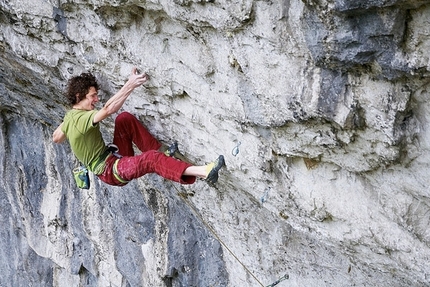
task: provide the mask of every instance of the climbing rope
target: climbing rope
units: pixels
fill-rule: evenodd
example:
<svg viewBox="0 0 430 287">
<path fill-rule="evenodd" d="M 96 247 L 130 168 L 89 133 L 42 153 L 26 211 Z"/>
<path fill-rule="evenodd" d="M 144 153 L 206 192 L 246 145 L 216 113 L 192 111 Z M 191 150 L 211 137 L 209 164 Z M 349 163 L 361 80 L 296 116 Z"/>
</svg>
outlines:
<svg viewBox="0 0 430 287">
<path fill-rule="evenodd" d="M 285 280 L 289 279 L 289 275 L 287 274 L 284 275 L 284 276 L 278 279 L 278 280 L 271 284 L 265 287 L 273 287 L 277 285 L 281 282 Z"/>
<path fill-rule="evenodd" d="M 250 276 L 254 278 L 256 282 L 258 282 L 260 286 L 265 287 L 273 287 L 277 285 L 281 282 L 287 279 L 289 279 L 289 275 L 287 274 L 282 277 L 273 283 L 269 285 L 265 286 L 252 272 L 248 269 L 234 253 L 223 241 L 217 234 L 213 228 L 207 223 L 198 211 L 191 202 L 187 199 L 187 195 L 181 192 L 180 191 L 175 185 L 172 185 L 177 191 L 180 198 L 184 201 L 186 205 L 190 207 L 193 212 L 208 229 L 213 235 L 222 245 L 233 257 L 244 269 Z"/>
<path fill-rule="evenodd" d="M 265 287 L 261 281 L 250 271 L 230 249 L 222 240 L 217 234 L 213 228 L 206 222 L 197 210 L 186 197 L 187 196 L 181 195 L 184 193 L 181 193 L 177 187 L 173 185 L 173 186 L 178 192 L 178 193 L 185 203 L 190 207 L 193 212 L 208 229 L 215 237 L 224 247 L 235 259 L 241 265 L 247 273 L 251 275 L 260 285 L 260 286 Z"/>
</svg>

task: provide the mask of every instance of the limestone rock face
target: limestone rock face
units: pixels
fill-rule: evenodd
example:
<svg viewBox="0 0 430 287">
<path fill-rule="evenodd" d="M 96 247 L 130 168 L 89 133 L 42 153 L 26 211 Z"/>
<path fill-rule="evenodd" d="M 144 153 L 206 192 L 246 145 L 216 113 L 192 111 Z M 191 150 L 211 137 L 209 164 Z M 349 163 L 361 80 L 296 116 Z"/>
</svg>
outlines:
<svg viewBox="0 0 430 287">
<path fill-rule="evenodd" d="M 430 1 L 396 0 L 385 1 L 295 0 L 254 1 L 166 0 L 7 0 L 0 2 L 0 159 L 0 286 L 275 286 L 428 286 L 430 282 L 430 124 L 429 82 L 430 62 Z M 68 107 L 62 93 L 68 78 L 90 70 L 99 79 L 101 105 L 124 84 L 134 66 L 150 75 L 150 81 L 132 93 L 123 108 L 137 116 L 159 140 L 167 144 L 176 139 L 184 154 L 197 164 L 204 164 L 224 153 L 227 165 L 214 188 L 200 180 L 190 186 L 181 186 L 151 173 L 122 187 L 108 186 L 93 176 L 90 190 L 79 190 L 73 181 L 72 170 L 78 164 L 67 144 L 52 144 L 51 135 L 62 119 Z M 106 142 L 112 141 L 113 118 L 101 125 Z"/>
</svg>

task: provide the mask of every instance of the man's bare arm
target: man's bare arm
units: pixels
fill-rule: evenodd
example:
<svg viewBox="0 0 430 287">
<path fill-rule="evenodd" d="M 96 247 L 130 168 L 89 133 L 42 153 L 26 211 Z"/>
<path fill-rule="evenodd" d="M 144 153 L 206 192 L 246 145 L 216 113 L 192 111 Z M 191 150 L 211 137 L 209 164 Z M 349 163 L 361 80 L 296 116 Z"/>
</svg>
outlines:
<svg viewBox="0 0 430 287">
<path fill-rule="evenodd" d="M 141 74 L 136 74 L 137 68 L 133 68 L 132 73 L 129 78 L 125 85 L 120 89 L 120 91 L 107 101 L 103 108 L 97 112 L 94 118 L 93 122 L 95 124 L 103 120 L 109 116 L 117 112 L 123 105 L 125 101 L 134 89 L 140 86 L 148 80 L 148 76 L 145 73 Z"/>
<path fill-rule="evenodd" d="M 56 143 L 61 143 L 65 141 L 66 139 L 66 135 L 61 131 L 62 123 L 61 123 L 54 132 L 53 135 L 53 142 Z"/>
</svg>

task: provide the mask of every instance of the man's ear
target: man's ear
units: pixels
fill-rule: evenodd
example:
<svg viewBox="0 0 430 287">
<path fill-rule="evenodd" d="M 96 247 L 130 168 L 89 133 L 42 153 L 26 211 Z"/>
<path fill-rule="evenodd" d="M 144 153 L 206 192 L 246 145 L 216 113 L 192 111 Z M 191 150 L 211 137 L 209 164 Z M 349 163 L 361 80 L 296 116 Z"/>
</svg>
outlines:
<svg viewBox="0 0 430 287">
<path fill-rule="evenodd" d="M 76 103 L 79 103 L 81 100 L 79 96 L 79 93 L 78 93 L 75 95 L 76 99 Z"/>
</svg>

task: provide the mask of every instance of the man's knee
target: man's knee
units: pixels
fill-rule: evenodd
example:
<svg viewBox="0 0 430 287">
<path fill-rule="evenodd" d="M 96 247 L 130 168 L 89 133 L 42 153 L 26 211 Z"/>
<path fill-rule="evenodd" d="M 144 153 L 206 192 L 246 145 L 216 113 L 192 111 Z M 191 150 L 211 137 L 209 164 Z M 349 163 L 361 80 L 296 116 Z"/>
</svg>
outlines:
<svg viewBox="0 0 430 287">
<path fill-rule="evenodd" d="M 133 115 L 128 112 L 124 112 L 126 111 L 122 112 L 116 117 L 115 122 L 117 124 L 123 122 L 129 122 L 131 120 L 136 120 L 136 119 Z"/>
</svg>

